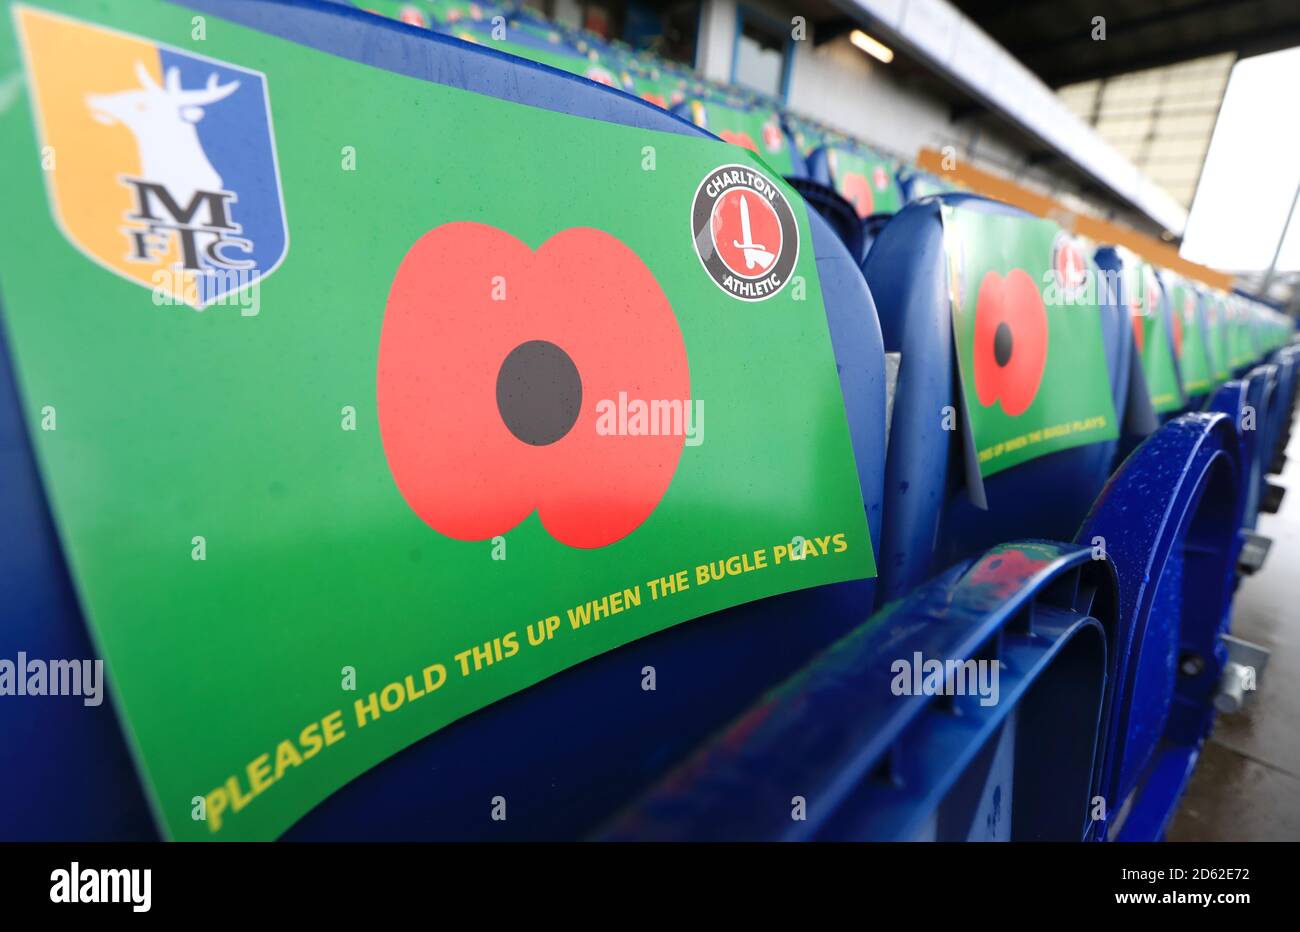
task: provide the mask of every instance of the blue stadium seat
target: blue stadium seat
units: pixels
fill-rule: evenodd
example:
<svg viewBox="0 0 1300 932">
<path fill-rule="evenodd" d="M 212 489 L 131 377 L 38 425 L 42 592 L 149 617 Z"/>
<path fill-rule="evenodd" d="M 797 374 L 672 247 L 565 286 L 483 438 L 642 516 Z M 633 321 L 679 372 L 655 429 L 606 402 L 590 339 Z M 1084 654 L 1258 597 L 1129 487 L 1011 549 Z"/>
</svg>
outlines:
<svg viewBox="0 0 1300 932">
<path fill-rule="evenodd" d="M 865 255 L 865 243 L 862 223 L 851 205 L 832 188 L 805 178 L 791 177 L 786 180 L 797 190 L 807 203 L 821 215 L 836 233 L 847 250 L 861 262 Z"/>
<path fill-rule="evenodd" d="M 896 162 L 865 147 L 846 144 L 822 145 L 808 155 L 808 171 L 811 178 L 834 189 L 854 204 L 863 219 L 873 214 L 898 212 L 906 201 L 902 187 L 898 180 Z"/>
<path fill-rule="evenodd" d="M 872 214 L 863 220 L 861 226 L 862 237 L 863 263 L 865 269 L 866 258 L 880 232 L 893 216 L 893 214 L 886 213 Z"/>
<path fill-rule="evenodd" d="M 1277 366 L 1277 382 L 1273 402 L 1270 409 L 1270 422 L 1268 428 L 1268 438 L 1264 448 L 1266 458 L 1265 473 L 1280 474 L 1285 457 L 1284 451 L 1290 435 L 1291 420 L 1296 394 L 1296 374 L 1297 352 L 1292 346 L 1277 351 L 1272 358 L 1273 364 Z"/>
<path fill-rule="evenodd" d="M 1162 836 L 1214 718 L 1213 700 L 1227 655 L 1223 641 L 1232 574 L 1231 540 L 1240 518 L 1237 435 L 1224 414 L 1190 414 L 1168 423 L 1140 446 L 1099 496 L 1074 545 L 1033 541 L 1000 545 L 974 562 L 964 562 L 885 608 L 763 699 L 603 829 L 598 837 L 610 839 L 1027 840 L 1154 840 Z M 985 708 L 966 694 L 937 699 L 899 693 L 899 659 L 917 656 L 959 660 L 997 658 L 1014 686 L 999 710 Z M 791 817 L 801 803 L 807 818 Z M 1036 685 L 1023 675 L 1036 669 Z"/>
<path fill-rule="evenodd" d="M 7 701 L 0 703 L 0 768 L 8 794 L 22 804 L 0 807 L 0 837 L 10 840 L 146 840 L 154 836 L 148 808 L 111 702 L 85 708 L 80 699 L 66 697 L 42 703 Z M 0 512 L 6 517 L 0 526 L 0 602 L 5 606 L 1 656 L 14 657 L 19 649 L 34 657 L 86 658 L 97 655 L 84 622 L 38 474 L 26 429 L 4 328 L 0 326 Z"/>
<path fill-rule="evenodd" d="M 879 313 L 886 352 L 901 354 L 898 384 L 893 406 L 885 487 L 885 516 L 878 558 L 882 601 L 901 596 L 942 568 L 975 555 L 1000 542 L 1030 536 L 1069 541 L 1110 474 L 1116 450 L 1114 441 L 1083 446 L 1043 456 L 984 480 L 988 511 L 979 510 L 969 499 L 962 482 L 960 431 L 943 429 L 941 413 L 949 405 L 960 411 L 955 373 L 950 305 L 940 206 L 946 204 L 1028 218 L 1020 210 L 972 195 L 953 193 L 908 205 L 882 228 L 863 267 Z M 1105 304 L 1100 320 L 1115 408 L 1121 417 L 1127 406 L 1130 341 L 1128 316 L 1121 307 Z"/>
<path fill-rule="evenodd" d="M 475 838 L 484 834 L 484 800 L 499 792 L 511 798 L 511 818 L 493 838 L 568 838 L 580 836 L 760 694 L 866 617 L 875 599 L 873 580 L 790 594 L 689 622 L 598 657 L 441 730 L 367 773 L 328 799 L 287 834 L 291 838 Z M 436 33 L 316 0 L 186 0 L 186 5 L 350 60 L 522 104 L 665 132 L 704 136 L 705 132 L 649 104 L 582 79 Z M 5 837 L 147 838 L 154 832 L 126 748 L 108 703 L 93 711 L 50 703 L 39 706 L 0 704 L 0 733 L 22 739 L 0 742 L 0 767 L 6 774 L 7 793 L 29 803 L 4 810 L 20 821 L 2 827 Z M 0 494 L 7 520 L 0 525 L 0 553 L 17 574 L 0 579 L 7 604 L 21 608 L 3 634 L 0 655 L 27 648 L 51 656 L 94 656 L 43 497 L 6 351 L 0 353 Z M 808 212 L 812 238 L 871 535 L 877 547 L 881 520 L 885 403 L 883 352 L 874 307 L 856 261 L 814 212 Z M 649 663 L 673 687 L 651 693 L 640 691 L 640 670 Z"/>
<path fill-rule="evenodd" d="M 905 200 L 892 160 L 860 146 L 834 144 L 819 146 L 809 153 L 807 167 L 810 180 L 824 189 L 834 191 L 839 201 L 848 205 L 859 228 L 856 236 L 865 262 L 866 252 L 884 220 L 900 209 Z M 849 172 L 848 165 L 858 170 Z"/>
</svg>

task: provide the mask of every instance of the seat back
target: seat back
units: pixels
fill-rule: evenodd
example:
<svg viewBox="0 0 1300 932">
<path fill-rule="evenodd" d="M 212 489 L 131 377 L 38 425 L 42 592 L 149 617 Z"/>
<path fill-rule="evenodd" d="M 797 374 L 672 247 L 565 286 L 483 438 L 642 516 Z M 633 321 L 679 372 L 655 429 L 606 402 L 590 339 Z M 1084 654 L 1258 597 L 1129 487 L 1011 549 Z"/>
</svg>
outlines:
<svg viewBox="0 0 1300 932">
<path fill-rule="evenodd" d="M 809 175 L 815 180 L 832 187 L 853 205 L 859 217 L 864 220 L 874 214 L 892 214 L 901 208 L 905 200 L 902 188 L 897 179 L 897 162 L 864 147 L 851 147 L 847 145 L 830 145 L 816 149 L 809 155 L 808 164 Z"/>
<path fill-rule="evenodd" d="M 1263 448 L 1263 454 L 1266 459 L 1262 467 L 1266 474 L 1276 471 L 1273 467 L 1277 457 L 1282 455 L 1289 432 L 1296 391 L 1296 354 L 1283 349 L 1273 354 L 1271 363 L 1276 366 L 1276 384 L 1268 414 L 1268 436 Z"/>
<path fill-rule="evenodd" d="M 866 257 L 869 253 L 879 233 L 892 218 L 893 214 L 875 214 L 863 220 L 861 227 L 862 236 L 863 262 L 865 268 Z"/>
<path fill-rule="evenodd" d="M 1231 378 L 1233 374 L 1232 348 L 1230 344 L 1230 325 L 1227 304 L 1223 291 L 1202 286 L 1199 290 L 1206 325 L 1207 341 L 1214 380 L 1217 385 Z"/>
<path fill-rule="evenodd" d="M 1197 290 L 1187 279 L 1169 270 L 1161 270 L 1158 274 L 1165 292 L 1169 297 L 1171 316 L 1171 326 L 1177 371 L 1182 394 L 1186 400 L 1187 407 L 1199 408 L 1215 385 L 1213 362 L 1211 358 L 1206 312 Z"/>
<path fill-rule="evenodd" d="M 780 114 L 774 109 L 751 106 L 709 98 L 699 98 L 674 107 L 673 112 L 724 140 L 755 152 L 776 172 L 784 177 L 808 177 L 806 162 L 785 125 Z"/>
<path fill-rule="evenodd" d="M 1100 396 L 1094 395 L 1097 414 L 1107 423 L 1089 435 L 1100 439 L 1026 459 L 995 473 L 981 467 L 985 510 L 972 499 L 967 430 L 961 419 L 963 396 L 954 359 L 953 317 L 949 274 L 951 250 L 945 250 L 945 209 L 957 210 L 1002 224 L 997 232 L 1014 252 L 1017 237 L 1051 237 L 1041 222 L 1016 209 L 970 195 L 947 195 L 905 207 L 882 228 L 865 262 L 865 274 L 879 310 L 886 352 L 900 354 L 898 383 L 893 406 L 885 489 L 885 517 L 880 555 L 882 599 L 898 597 L 941 568 L 1008 539 L 1030 536 L 1070 540 L 1110 473 L 1118 429 L 1116 421 L 1127 405 L 1130 336 L 1127 315 L 1112 302 L 1073 313 L 1072 322 L 1087 321 L 1078 334 L 1056 336 L 1039 371 L 1046 385 L 1072 365 L 1064 360 L 1066 346 L 1085 344 Z M 1043 278 L 1055 274 L 1047 267 L 1020 270 L 1040 292 L 1026 299 L 1042 308 Z M 972 390 L 964 400 L 966 410 L 1009 409 L 999 398 L 978 399 Z M 985 330 L 982 365 L 998 366 L 995 335 Z M 1052 428 L 1063 417 L 1030 407 L 1030 416 Z M 982 283 L 969 272 L 963 282 L 973 298 Z M 999 297 L 995 286 L 989 296 L 995 315 Z M 996 444 L 975 448 L 991 457 Z M 1047 312 L 1040 311 L 1025 318 L 1040 322 Z M 1034 261 L 1047 265 L 1044 253 L 1036 251 Z M 1087 263 L 1079 251 L 1074 262 Z"/>
<path fill-rule="evenodd" d="M 1168 416 L 1184 408 L 1186 401 L 1178 375 L 1177 350 L 1182 338 L 1181 322 L 1175 323 L 1172 300 L 1155 268 L 1127 250 L 1098 250 L 1098 263 L 1103 264 L 1103 255 L 1112 254 L 1121 272 L 1119 280 L 1121 302 L 1129 312 L 1136 352 L 1137 370 L 1144 380 L 1153 411 L 1158 415 Z"/>
<path fill-rule="evenodd" d="M 868 579 L 799 591 L 714 613 L 595 656 L 417 741 L 348 784 L 307 815 L 288 834 L 294 838 L 348 837 L 569 838 L 582 834 L 776 682 L 861 620 L 874 601 L 874 583 Z M 488 49 L 330 3 L 187 0 L 186 7 L 284 41 L 285 54 L 371 67 L 459 91 L 646 131 L 707 139 L 707 133 L 653 106 L 581 79 Z M 126 749 L 106 704 L 90 716 L 57 707 L 0 705 L 0 731 L 56 735 L 69 724 L 68 739 L 33 745 L 0 742 L 0 766 L 9 792 L 30 800 L 12 834 L 35 837 L 60 823 L 78 837 L 131 837 L 151 834 Z M 45 502 L 7 347 L 0 355 L 0 436 L 7 520 L 0 529 L 4 593 L 24 605 L 20 624 L 5 628 L 0 656 L 21 645 L 38 645 L 51 656 L 89 656 L 85 627 Z M 808 249 L 814 257 L 829 330 L 860 488 L 873 543 L 878 542 L 882 508 L 885 395 L 883 353 L 874 307 L 856 262 L 815 212 L 807 212 Z M 427 175 L 411 177 L 411 193 L 474 181 L 439 175 L 436 163 Z M 511 799 L 509 822 L 492 822 L 485 807 L 494 793 Z M 397 136 L 414 114 L 394 110 L 383 125 Z M 648 667 L 658 672 L 658 692 L 642 686 Z M 719 165 L 737 158 L 718 145 Z M 744 338 L 756 348 L 764 335 L 755 332 Z"/>
</svg>

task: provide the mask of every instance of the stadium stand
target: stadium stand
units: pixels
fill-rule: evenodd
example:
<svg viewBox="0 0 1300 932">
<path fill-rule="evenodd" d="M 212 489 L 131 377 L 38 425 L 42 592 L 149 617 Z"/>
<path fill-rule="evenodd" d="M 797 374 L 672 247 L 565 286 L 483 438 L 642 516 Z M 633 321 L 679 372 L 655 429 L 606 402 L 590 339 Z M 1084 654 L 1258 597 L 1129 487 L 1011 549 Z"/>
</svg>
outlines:
<svg viewBox="0 0 1300 932">
<path fill-rule="evenodd" d="M 1296 392 L 1293 320 L 1253 295 L 1221 291 L 1115 243 L 1091 243 L 1062 224 L 981 195 L 749 90 L 710 81 L 680 65 L 553 22 L 516 5 L 443 0 L 186 0 L 186 5 L 321 56 L 520 106 L 711 143 L 722 165 L 740 146 L 804 212 L 878 576 L 780 594 L 715 612 L 606 650 L 426 735 L 327 796 L 282 836 L 288 839 L 485 839 L 480 801 L 485 783 L 511 801 L 512 817 L 492 830 L 492 839 L 1155 840 L 1163 838 L 1211 729 L 1231 663 L 1227 644 L 1237 583 L 1263 566 L 1270 542 L 1258 533 L 1257 514 L 1276 509 Z M 27 801 L 3 826 L 17 838 L 149 839 L 159 835 L 118 710 L 98 707 L 0 705 L 0 763 L 8 793 Z M 42 656 L 92 657 L 96 650 L 58 530 L 20 387 L 22 359 L 0 334 L 0 596 L 14 620 L 5 641 Z M 1000 700 L 936 695 L 923 688 L 922 658 L 950 658 L 959 676 L 997 665 Z M 646 667 L 676 687 L 654 704 L 625 698 Z M 473 178 L 437 175 L 438 184 L 469 185 Z M 627 209 L 611 197 L 600 210 Z"/>
</svg>

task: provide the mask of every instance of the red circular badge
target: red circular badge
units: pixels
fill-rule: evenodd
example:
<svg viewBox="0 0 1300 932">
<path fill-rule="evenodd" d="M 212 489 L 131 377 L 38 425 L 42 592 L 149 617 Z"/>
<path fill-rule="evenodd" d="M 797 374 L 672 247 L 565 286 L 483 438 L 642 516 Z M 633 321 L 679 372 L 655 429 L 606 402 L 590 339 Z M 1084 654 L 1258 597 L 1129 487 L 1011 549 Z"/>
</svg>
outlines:
<svg viewBox="0 0 1300 932">
<path fill-rule="evenodd" d="M 754 167 L 732 164 L 718 167 L 703 178 L 697 189 L 691 205 L 691 237 L 698 256 L 705 270 L 718 286 L 732 296 L 745 301 L 765 300 L 780 292 L 789 280 L 797 263 L 799 250 L 798 225 L 790 203 L 780 188 Z"/>
<path fill-rule="evenodd" d="M 1056 239 L 1053 245 L 1053 254 L 1052 261 L 1059 288 L 1067 292 L 1074 292 L 1081 288 L 1086 282 L 1088 271 L 1088 263 L 1076 242 L 1063 232 Z"/>
</svg>

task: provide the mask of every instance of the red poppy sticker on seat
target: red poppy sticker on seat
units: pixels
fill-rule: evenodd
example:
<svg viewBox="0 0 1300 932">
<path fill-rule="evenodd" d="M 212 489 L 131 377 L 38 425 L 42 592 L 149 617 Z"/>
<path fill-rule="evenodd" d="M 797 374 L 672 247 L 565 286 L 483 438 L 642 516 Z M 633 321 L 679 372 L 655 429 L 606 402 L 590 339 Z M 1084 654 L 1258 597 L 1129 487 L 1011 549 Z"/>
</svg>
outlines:
<svg viewBox="0 0 1300 932">
<path fill-rule="evenodd" d="M 965 471 L 974 501 L 985 503 L 977 481 L 1040 456 L 1118 437 L 1118 427 L 1102 326 L 1103 316 L 1093 278 L 1097 268 L 1081 246 L 1055 223 L 977 201 L 940 205 L 964 416 L 960 421 L 966 458 Z"/>
<path fill-rule="evenodd" d="M 841 184 L 841 193 L 854 207 L 858 216 L 864 219 L 873 213 L 874 207 L 874 194 L 871 183 L 863 176 L 854 172 L 845 172 Z"/>
<path fill-rule="evenodd" d="M 1046 365 L 1048 341 L 1048 322 L 1043 300 L 1033 279 L 1024 270 L 1016 268 L 1004 279 L 992 270 L 983 277 L 978 294 L 974 330 L 974 379 L 979 402 L 987 408 L 998 402 L 1009 416 L 1018 416 L 1028 409 L 1038 390 Z"/>
<path fill-rule="evenodd" d="M 477 223 L 456 221 L 429 231 L 404 256 L 391 287 L 379 347 L 376 391 L 383 448 L 394 479 L 405 501 L 428 526 L 449 537 L 470 542 L 505 534 L 535 511 L 548 532 L 562 543 L 579 548 L 602 547 L 630 535 L 651 515 L 672 481 L 685 442 L 682 435 L 609 436 L 598 433 L 596 406 L 602 398 L 689 399 L 690 382 L 685 344 L 673 310 L 650 270 L 626 244 L 599 229 L 571 228 L 554 235 L 535 251 L 503 230 Z"/>
</svg>

